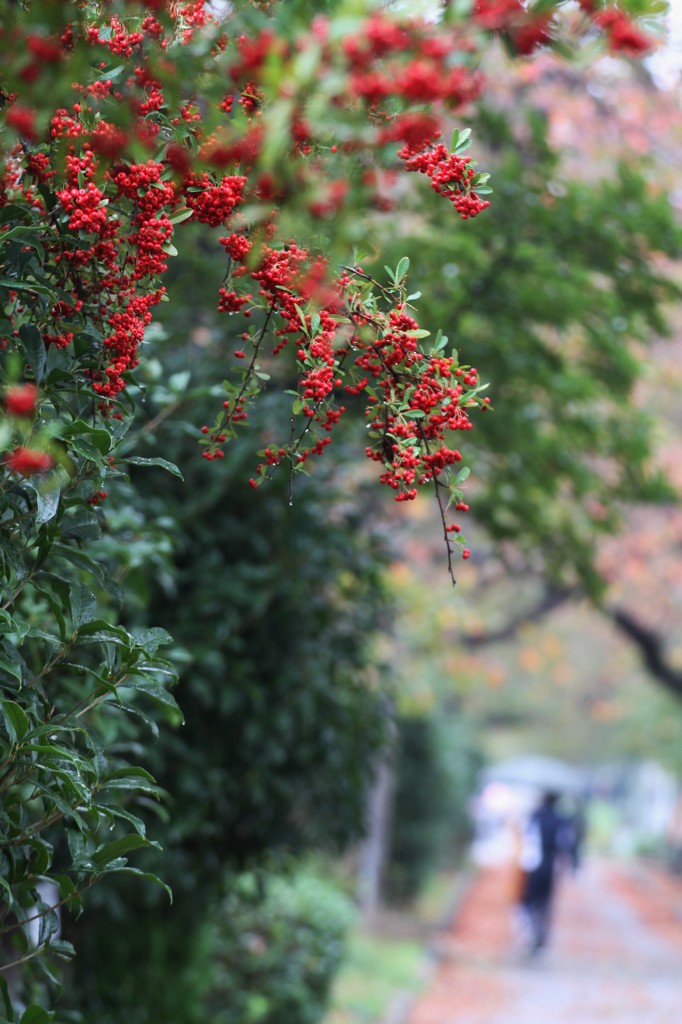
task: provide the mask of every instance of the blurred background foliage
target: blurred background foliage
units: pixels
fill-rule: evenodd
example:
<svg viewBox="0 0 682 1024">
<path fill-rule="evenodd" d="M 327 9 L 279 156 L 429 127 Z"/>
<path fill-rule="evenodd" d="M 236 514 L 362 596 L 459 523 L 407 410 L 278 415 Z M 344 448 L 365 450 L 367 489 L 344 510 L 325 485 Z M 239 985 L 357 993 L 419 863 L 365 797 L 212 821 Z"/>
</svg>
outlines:
<svg viewBox="0 0 682 1024">
<path fill-rule="evenodd" d="M 464 858 L 468 843 L 472 837 L 469 804 L 482 763 L 480 740 L 470 719 L 453 713 L 448 714 L 404 714 L 398 717 L 395 777 L 388 854 L 385 870 L 385 895 L 389 902 L 407 906 L 416 899 L 435 872 L 444 870 Z"/>
</svg>

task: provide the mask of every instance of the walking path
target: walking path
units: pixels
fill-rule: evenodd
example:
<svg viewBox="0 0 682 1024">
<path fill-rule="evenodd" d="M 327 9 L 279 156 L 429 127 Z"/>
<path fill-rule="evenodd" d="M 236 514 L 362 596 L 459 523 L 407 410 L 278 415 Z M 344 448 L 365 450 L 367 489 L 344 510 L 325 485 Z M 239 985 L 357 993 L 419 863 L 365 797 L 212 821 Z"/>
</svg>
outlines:
<svg viewBox="0 0 682 1024">
<path fill-rule="evenodd" d="M 682 1024 L 682 883 L 645 868 L 627 869 L 607 863 L 589 863 L 577 876 L 565 878 L 558 895 L 550 948 L 535 958 L 527 958 L 514 935 L 508 873 L 500 867 L 484 868 L 474 882 L 451 931 L 442 937 L 437 952 L 442 959 L 429 989 L 414 1006 L 406 1024 Z"/>
</svg>

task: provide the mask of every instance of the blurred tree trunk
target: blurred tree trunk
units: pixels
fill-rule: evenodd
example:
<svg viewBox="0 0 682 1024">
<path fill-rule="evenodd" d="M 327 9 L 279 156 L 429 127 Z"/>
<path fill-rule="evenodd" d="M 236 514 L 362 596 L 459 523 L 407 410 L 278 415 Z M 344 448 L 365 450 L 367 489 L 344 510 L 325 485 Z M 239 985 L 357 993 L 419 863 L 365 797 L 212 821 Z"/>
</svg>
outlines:
<svg viewBox="0 0 682 1024">
<path fill-rule="evenodd" d="M 365 919 L 371 919 L 376 913 L 381 905 L 382 881 L 388 853 L 394 785 L 394 776 L 393 767 L 390 757 L 384 757 L 378 764 L 374 781 L 369 794 L 367 813 L 367 835 L 360 848 L 357 883 L 357 897 L 360 909 Z"/>
</svg>

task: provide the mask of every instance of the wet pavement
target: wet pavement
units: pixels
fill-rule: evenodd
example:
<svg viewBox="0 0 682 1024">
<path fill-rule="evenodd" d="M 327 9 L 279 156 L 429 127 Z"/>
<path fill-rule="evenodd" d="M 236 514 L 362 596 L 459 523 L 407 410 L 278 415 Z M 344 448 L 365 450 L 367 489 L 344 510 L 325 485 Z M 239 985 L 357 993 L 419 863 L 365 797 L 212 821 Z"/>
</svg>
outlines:
<svg viewBox="0 0 682 1024">
<path fill-rule="evenodd" d="M 501 867 L 483 867 L 473 882 L 452 929 L 440 937 L 436 951 L 440 962 L 429 988 L 413 1007 L 406 1024 L 682 1024 L 682 881 L 641 865 L 624 866 L 606 862 L 590 862 L 576 875 L 563 878 L 557 896 L 550 947 L 534 958 L 526 955 L 512 904 L 509 871 Z"/>
</svg>

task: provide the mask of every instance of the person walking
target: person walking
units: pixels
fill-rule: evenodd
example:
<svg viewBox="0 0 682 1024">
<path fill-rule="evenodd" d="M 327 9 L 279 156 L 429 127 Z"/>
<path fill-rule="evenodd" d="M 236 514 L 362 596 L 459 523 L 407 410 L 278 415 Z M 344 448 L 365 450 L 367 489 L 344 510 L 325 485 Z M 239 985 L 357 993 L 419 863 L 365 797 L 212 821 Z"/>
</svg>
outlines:
<svg viewBox="0 0 682 1024">
<path fill-rule="evenodd" d="M 521 846 L 520 860 L 524 875 L 520 902 L 530 935 L 530 951 L 533 955 L 547 945 L 551 920 L 551 913 L 557 873 L 563 862 L 569 860 L 574 843 L 570 821 L 557 811 L 558 794 L 550 792 L 545 794 L 540 805 L 532 814 L 524 830 Z"/>
</svg>

